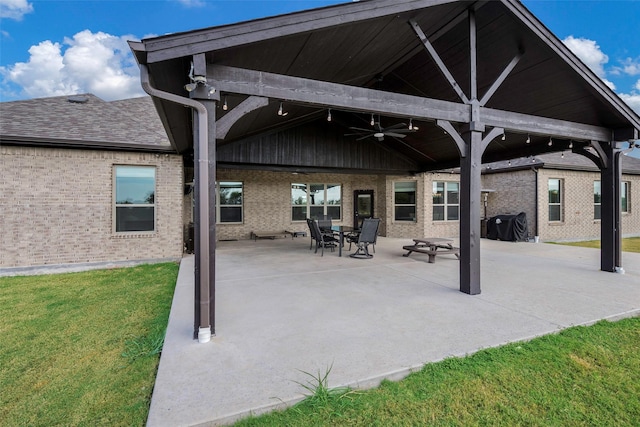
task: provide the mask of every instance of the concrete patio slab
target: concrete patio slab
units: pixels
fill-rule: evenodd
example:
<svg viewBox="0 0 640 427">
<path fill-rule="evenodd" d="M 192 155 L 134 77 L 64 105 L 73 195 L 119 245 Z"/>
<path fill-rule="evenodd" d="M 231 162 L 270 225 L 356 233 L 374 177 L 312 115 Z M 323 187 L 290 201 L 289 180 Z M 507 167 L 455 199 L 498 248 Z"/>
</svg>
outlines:
<svg viewBox="0 0 640 427">
<path fill-rule="evenodd" d="M 435 263 L 429 265 L 426 255 L 416 254 L 404 258 L 402 247 L 412 240 L 380 238 L 374 259 L 361 260 L 326 252 L 323 257 L 310 251 L 308 238 L 220 242 L 217 249 L 216 336 L 205 345 L 193 340 L 193 256 L 182 260 L 148 420 L 148 426 L 226 425 L 242 417 L 290 405 L 304 398 L 305 391 L 299 384 L 310 379 L 304 372 L 324 374 L 330 367 L 329 386 L 374 387 L 384 378 L 398 380 L 427 363 L 451 356 L 461 356 L 486 348 L 556 332 L 568 326 L 590 324 L 601 319 L 614 319 L 640 315 L 640 254 L 623 253 L 625 274 L 599 272 L 599 250 L 545 244 L 519 243 L 482 240 L 482 294 L 473 297 L 458 291 L 458 260 L 452 256 L 438 256 Z"/>
</svg>

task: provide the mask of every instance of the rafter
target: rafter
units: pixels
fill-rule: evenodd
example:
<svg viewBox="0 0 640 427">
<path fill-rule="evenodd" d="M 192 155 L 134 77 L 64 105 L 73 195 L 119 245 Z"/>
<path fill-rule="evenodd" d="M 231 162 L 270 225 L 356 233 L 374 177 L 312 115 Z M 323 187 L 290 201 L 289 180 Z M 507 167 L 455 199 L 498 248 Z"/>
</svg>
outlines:
<svg viewBox="0 0 640 427">
<path fill-rule="evenodd" d="M 237 121 L 250 112 L 262 107 L 267 106 L 269 102 L 268 98 L 254 96 L 250 96 L 217 121 L 216 132 L 216 139 L 224 139 L 231 128 Z"/>
<path fill-rule="evenodd" d="M 469 104 L 469 100 L 460 87 L 453 76 L 444 63 L 435 49 L 429 41 L 427 37 L 419 25 L 415 20 L 410 20 L 409 23 L 423 44 L 445 78 L 447 80 L 464 104 Z"/>
</svg>

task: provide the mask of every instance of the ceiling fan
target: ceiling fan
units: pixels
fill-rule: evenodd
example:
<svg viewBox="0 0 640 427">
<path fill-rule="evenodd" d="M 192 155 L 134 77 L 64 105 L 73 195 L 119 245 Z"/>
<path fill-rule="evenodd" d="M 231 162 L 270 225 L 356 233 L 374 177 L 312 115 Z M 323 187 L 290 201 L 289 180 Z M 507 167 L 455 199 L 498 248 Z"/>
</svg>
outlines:
<svg viewBox="0 0 640 427">
<path fill-rule="evenodd" d="M 349 127 L 349 130 L 354 131 L 354 133 L 348 133 L 343 136 L 359 136 L 355 139 L 358 141 L 371 137 L 375 138 L 379 141 L 383 141 L 385 136 L 389 136 L 397 138 L 405 138 L 407 133 L 413 133 L 415 129 L 407 127 L 406 123 L 400 123 L 387 127 L 383 128 L 378 120 L 374 124 L 373 129 L 369 129 L 356 127 Z"/>
</svg>

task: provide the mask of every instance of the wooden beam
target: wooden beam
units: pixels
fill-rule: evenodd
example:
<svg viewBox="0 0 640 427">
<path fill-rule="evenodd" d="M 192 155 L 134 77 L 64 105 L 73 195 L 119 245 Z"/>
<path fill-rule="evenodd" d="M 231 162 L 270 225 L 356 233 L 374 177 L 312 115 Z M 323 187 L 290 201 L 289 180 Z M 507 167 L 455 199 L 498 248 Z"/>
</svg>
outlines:
<svg viewBox="0 0 640 427">
<path fill-rule="evenodd" d="M 485 107 L 480 107 L 481 117 L 484 124 L 494 127 L 501 127 L 509 131 L 542 135 L 549 135 L 554 137 L 578 140 L 608 140 L 611 134 L 610 130 L 602 127 L 537 116 L 530 115 L 493 109 Z"/>
<path fill-rule="evenodd" d="M 458 103 L 339 84 L 219 65 L 210 65 L 208 71 L 208 82 L 219 91 L 232 93 L 261 96 L 325 108 L 339 108 L 346 111 L 357 111 L 391 116 L 435 121 L 444 120 L 456 123 L 469 123 L 471 119 L 470 106 Z M 612 131 L 602 127 L 482 107 L 477 107 L 483 124 L 515 132 L 548 135 L 559 138 L 579 140 L 609 140 Z"/>
<path fill-rule="evenodd" d="M 210 65 L 208 73 L 208 82 L 219 91 L 248 95 L 253 95 L 327 108 L 339 108 L 346 111 L 357 111 L 398 117 L 431 120 L 441 119 L 456 122 L 469 122 L 469 107 L 458 103 L 376 90 L 321 81 L 217 65 Z"/>
<path fill-rule="evenodd" d="M 205 52 L 210 52 L 218 50 L 312 31 L 316 31 L 331 27 L 348 25 L 356 22 L 388 16 L 393 17 L 399 14 L 411 11 L 454 2 L 453 0 L 378 0 L 374 2 L 353 2 L 331 7 L 278 16 L 267 19 L 250 21 L 237 24 L 165 36 L 143 41 L 147 52 L 147 63 L 159 62 Z"/>
<path fill-rule="evenodd" d="M 254 96 L 250 96 L 230 111 L 220 119 L 218 120 L 216 128 L 216 139 L 224 139 L 231 128 L 238 120 L 248 113 L 262 107 L 267 106 L 269 102 L 268 98 Z"/>
<path fill-rule="evenodd" d="M 493 128 L 482 140 L 481 151 L 482 149 L 481 153 L 484 153 L 489 144 L 498 136 L 504 134 L 504 129 L 500 128 Z"/>
<path fill-rule="evenodd" d="M 522 54 L 518 54 L 517 56 L 512 59 L 499 76 L 494 82 L 484 95 L 480 101 L 480 105 L 483 106 L 487 103 L 500 86 L 515 67 L 522 57 Z"/>
<path fill-rule="evenodd" d="M 468 21 L 469 25 L 469 40 L 470 72 L 470 98 L 473 100 L 477 100 L 478 96 L 477 85 L 477 29 L 475 15 L 475 11 L 471 8 L 469 11 Z"/>
<path fill-rule="evenodd" d="M 427 37 L 415 20 L 410 20 L 409 23 L 427 50 L 433 60 L 438 67 L 440 71 L 458 95 L 464 104 L 468 104 L 469 100 L 464 93 L 440 57 L 435 49 L 429 41 Z"/>
</svg>

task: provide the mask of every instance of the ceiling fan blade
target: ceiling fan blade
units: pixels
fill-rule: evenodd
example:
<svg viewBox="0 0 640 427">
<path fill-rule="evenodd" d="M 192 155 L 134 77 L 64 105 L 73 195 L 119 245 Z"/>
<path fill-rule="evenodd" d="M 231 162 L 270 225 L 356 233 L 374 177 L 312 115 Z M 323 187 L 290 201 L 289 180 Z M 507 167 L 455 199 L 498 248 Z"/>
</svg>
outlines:
<svg viewBox="0 0 640 427">
<path fill-rule="evenodd" d="M 357 132 L 359 133 L 349 133 L 342 135 L 345 136 L 359 136 L 368 135 L 369 133 Z"/>
<path fill-rule="evenodd" d="M 373 135 L 368 134 L 356 139 L 356 141 L 361 141 L 361 140 L 369 138 L 369 137 Z"/>
<path fill-rule="evenodd" d="M 372 132 L 371 131 L 371 129 L 368 129 L 356 127 L 350 127 L 348 128 L 349 130 L 362 131 L 368 133 Z"/>
<path fill-rule="evenodd" d="M 399 138 L 405 138 L 406 136 L 407 135 L 403 134 L 392 132 L 384 132 L 385 135 L 394 137 Z"/>
<path fill-rule="evenodd" d="M 408 128 L 406 124 L 404 123 L 397 123 L 397 124 L 390 126 L 384 129 L 389 130 L 393 130 L 397 129 L 404 128 L 408 130 Z"/>
</svg>

